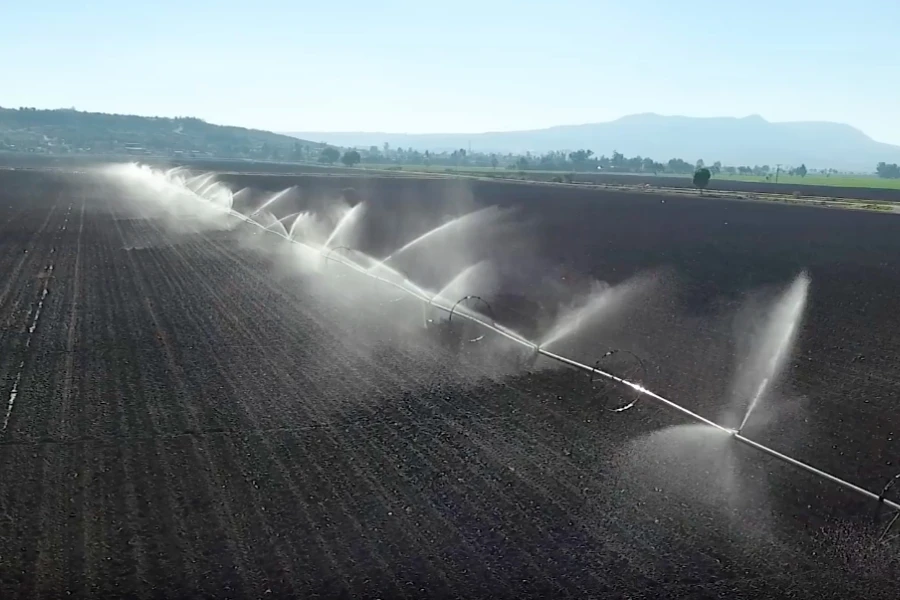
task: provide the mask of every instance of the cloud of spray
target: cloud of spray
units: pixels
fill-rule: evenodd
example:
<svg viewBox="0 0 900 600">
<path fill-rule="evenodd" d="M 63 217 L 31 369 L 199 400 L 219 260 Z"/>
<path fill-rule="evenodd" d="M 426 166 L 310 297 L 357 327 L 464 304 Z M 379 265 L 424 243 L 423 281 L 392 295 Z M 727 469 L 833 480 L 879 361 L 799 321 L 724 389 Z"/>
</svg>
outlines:
<svg viewBox="0 0 900 600">
<path fill-rule="evenodd" d="M 482 260 L 468 266 L 463 269 L 440 289 L 434 296 L 432 302 L 440 306 L 451 307 L 467 295 L 476 295 L 489 300 L 498 289 L 498 275 L 492 263 L 487 260 Z"/>
<path fill-rule="evenodd" d="M 517 233 L 514 210 L 490 206 L 450 218 L 411 238 L 383 259 L 383 264 L 407 274 L 431 288 L 439 289 L 464 269 L 501 251 Z"/>
<path fill-rule="evenodd" d="M 357 248 L 372 225 L 366 201 L 348 202 L 347 196 L 321 204 L 319 210 L 299 210 L 300 189 L 290 187 L 277 193 L 261 194 L 245 188 L 233 193 L 211 173 L 197 174 L 181 168 L 165 170 L 132 164 L 107 167 L 100 172 L 122 188 L 122 198 L 138 207 L 137 213 L 145 217 L 159 217 L 176 228 L 223 228 L 234 229 L 235 241 L 262 251 L 282 267 L 282 274 L 317 274 L 304 280 L 304 285 L 336 305 L 355 305 L 357 314 L 378 304 L 382 312 L 422 328 L 432 312 L 447 320 L 447 310 L 453 307 L 459 323 L 467 329 L 462 336 L 481 340 L 483 331 L 471 330 L 464 314 L 494 324 L 493 297 L 502 286 L 501 274 L 489 257 L 505 257 L 523 244 L 514 211 L 495 207 L 463 210 L 457 205 L 457 216 L 445 218 L 425 231 L 425 220 L 404 219 L 398 222 L 392 206 L 384 206 L 380 226 L 395 239 L 396 248 L 380 261 Z M 486 343 L 510 344 L 509 340 L 494 332 Z M 517 339 L 525 339 L 497 322 L 496 326 Z M 467 296 L 481 297 L 458 302 Z"/>
<path fill-rule="evenodd" d="M 183 168 L 164 170 L 134 163 L 111 165 L 99 168 L 97 172 L 103 182 L 116 188 L 117 193 L 112 196 L 119 199 L 120 205 L 116 208 L 134 216 L 158 219 L 175 231 L 194 232 L 215 229 L 233 229 L 239 222 L 238 215 L 233 209 L 233 194 L 227 186 L 217 181 L 214 174 L 193 174 Z"/>
<path fill-rule="evenodd" d="M 648 276 L 637 276 L 615 286 L 611 286 L 603 282 L 593 281 L 588 292 L 576 299 L 561 311 L 553 325 L 543 337 L 540 346 L 545 347 L 555 345 L 567 338 L 571 338 L 589 334 L 595 328 L 608 320 L 617 318 L 637 300 L 651 293 L 655 280 Z"/>
<path fill-rule="evenodd" d="M 696 424 L 673 426 L 641 436 L 626 443 L 614 458 L 619 502 L 624 516 L 644 520 L 647 515 L 658 516 L 659 520 L 648 524 L 642 534 L 659 547 L 668 547 L 683 544 L 687 535 L 692 547 L 708 545 L 713 548 L 727 546 L 742 547 L 754 554 L 757 548 L 779 548 L 777 530 L 773 521 L 767 481 L 759 472 L 755 463 L 741 460 L 741 451 L 729 433 L 704 425 Z"/>
</svg>

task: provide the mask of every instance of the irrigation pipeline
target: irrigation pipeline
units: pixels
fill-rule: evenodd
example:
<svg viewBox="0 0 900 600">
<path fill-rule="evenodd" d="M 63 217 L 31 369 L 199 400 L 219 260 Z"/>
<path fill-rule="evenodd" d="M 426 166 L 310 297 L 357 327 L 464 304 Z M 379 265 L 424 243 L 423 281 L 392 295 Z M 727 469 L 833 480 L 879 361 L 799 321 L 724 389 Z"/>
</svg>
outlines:
<svg viewBox="0 0 900 600">
<path fill-rule="evenodd" d="M 323 254 L 327 260 L 332 260 L 364 275 L 391 286 L 428 304 L 451 315 L 455 314 L 509 340 L 529 349 L 536 354 L 585 372 L 592 376 L 599 376 L 633 390 L 641 396 L 655 401 L 683 415 L 692 420 L 714 428 L 731 436 L 734 440 L 784 463 L 835 484 L 877 502 L 879 507 L 884 506 L 896 511 L 900 516 L 900 504 L 884 497 L 900 475 L 889 481 L 882 492 L 878 494 L 784 454 L 742 435 L 740 431 L 722 426 L 644 387 L 638 383 L 624 379 L 596 367 L 592 367 L 569 358 L 546 350 L 506 329 L 494 322 L 489 322 L 470 312 L 454 312 L 456 305 L 450 308 L 434 303 L 432 298 L 369 271 L 356 264 L 331 255 L 331 250 Z M 321 250 L 283 235 L 264 226 L 250 218 L 234 211 L 233 215 L 267 232 L 277 235 L 292 243 L 298 244 L 312 251 L 322 254 Z M 894 518 L 885 531 L 885 535 L 898 519 Z"/>
</svg>

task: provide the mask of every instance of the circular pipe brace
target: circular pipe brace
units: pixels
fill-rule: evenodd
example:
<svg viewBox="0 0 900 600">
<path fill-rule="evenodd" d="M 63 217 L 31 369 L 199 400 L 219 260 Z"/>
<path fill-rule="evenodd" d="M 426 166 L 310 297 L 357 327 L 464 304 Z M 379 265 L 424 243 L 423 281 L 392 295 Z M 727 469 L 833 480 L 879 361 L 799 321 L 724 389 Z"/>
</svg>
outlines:
<svg viewBox="0 0 900 600">
<path fill-rule="evenodd" d="M 642 360 L 636 355 L 630 351 L 613 349 L 608 351 L 595 362 L 594 366 L 590 372 L 590 382 L 593 384 L 601 362 L 605 359 L 610 357 L 618 353 L 623 353 L 632 356 L 637 362 L 643 375 L 646 376 L 646 368 Z M 604 409 L 610 412 L 617 413 L 623 412 L 634 407 L 641 397 L 641 393 L 636 393 L 634 398 L 630 403 L 614 408 L 610 408 L 604 405 Z M 623 377 L 629 381 L 636 381 L 631 377 Z M 640 379 L 635 382 L 639 383 Z"/>
<path fill-rule="evenodd" d="M 456 308 L 459 304 L 467 300 L 477 300 L 484 304 L 488 310 L 488 315 L 490 318 L 492 323 L 496 322 L 493 309 L 489 303 L 479 296 L 475 295 L 466 295 L 455 303 L 449 312 L 448 321 L 452 321 L 452 318 Z"/>
<path fill-rule="evenodd" d="M 347 246 L 341 245 L 343 246 L 339 246 L 333 247 L 328 249 L 324 256 L 325 256 L 326 262 L 330 259 L 332 252 L 343 249 L 351 252 L 354 250 Z"/>
</svg>

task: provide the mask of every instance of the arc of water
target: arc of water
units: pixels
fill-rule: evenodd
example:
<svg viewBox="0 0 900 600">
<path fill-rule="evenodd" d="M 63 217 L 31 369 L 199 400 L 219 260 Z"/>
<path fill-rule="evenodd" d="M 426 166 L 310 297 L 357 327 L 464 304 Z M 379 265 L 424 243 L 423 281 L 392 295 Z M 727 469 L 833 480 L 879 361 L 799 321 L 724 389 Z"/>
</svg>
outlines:
<svg viewBox="0 0 900 600">
<path fill-rule="evenodd" d="M 262 211 L 266 209 L 273 204 L 295 189 L 296 187 L 292 186 L 281 191 L 275 194 L 262 205 L 251 213 L 249 216 L 252 217 L 258 214 Z"/>
<path fill-rule="evenodd" d="M 451 290 L 455 290 L 457 296 L 468 293 L 475 290 L 456 290 L 455 288 L 459 286 L 475 273 L 485 268 L 490 263 L 487 261 L 479 261 L 464 268 L 436 293 L 432 297 L 431 301 L 433 302 L 440 299 L 449 300 L 448 294 Z"/>
<path fill-rule="evenodd" d="M 386 264 L 392 260 L 437 234 L 470 221 L 478 215 L 483 215 L 497 210 L 493 207 L 487 207 L 464 214 L 447 222 L 428 231 L 407 243 L 392 253 L 380 262 Z"/>
<path fill-rule="evenodd" d="M 324 244 L 324 248 L 328 248 L 332 242 L 345 229 L 353 222 L 362 209 L 363 203 L 360 202 L 345 212 L 334 228 Z"/>
</svg>

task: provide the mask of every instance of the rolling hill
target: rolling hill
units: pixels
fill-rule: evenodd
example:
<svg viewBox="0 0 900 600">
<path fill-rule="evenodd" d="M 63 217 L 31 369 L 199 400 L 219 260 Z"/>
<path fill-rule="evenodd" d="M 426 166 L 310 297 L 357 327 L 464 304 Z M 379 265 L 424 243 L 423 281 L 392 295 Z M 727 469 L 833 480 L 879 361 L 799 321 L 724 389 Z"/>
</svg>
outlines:
<svg viewBox="0 0 900 600">
<path fill-rule="evenodd" d="M 692 161 L 701 158 L 709 163 L 717 160 L 729 165 L 797 165 L 804 163 L 811 168 L 835 168 L 844 170 L 872 172 L 878 162 L 900 162 L 900 147 L 878 142 L 849 125 L 827 122 L 770 122 L 757 115 L 741 118 L 699 118 L 648 114 L 630 115 L 610 122 L 552 127 L 547 129 L 471 134 L 404 134 L 345 132 L 338 133 L 316 132 L 291 133 L 287 135 L 345 146 L 380 146 L 386 142 L 395 147 L 412 147 L 418 150 L 442 151 L 465 147 L 480 152 L 543 152 L 558 150 L 592 149 L 595 153 L 610 155 L 614 150 L 629 156 L 640 155 L 663 161 L 676 157 Z"/>
<path fill-rule="evenodd" d="M 123 154 L 184 155 L 236 158 L 283 159 L 306 159 L 320 145 L 291 137 L 266 131 L 211 124 L 197 118 L 170 118 L 83 112 L 71 109 L 49 110 L 0 108 L 0 150 L 56 154 Z"/>
</svg>

